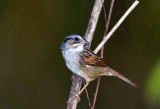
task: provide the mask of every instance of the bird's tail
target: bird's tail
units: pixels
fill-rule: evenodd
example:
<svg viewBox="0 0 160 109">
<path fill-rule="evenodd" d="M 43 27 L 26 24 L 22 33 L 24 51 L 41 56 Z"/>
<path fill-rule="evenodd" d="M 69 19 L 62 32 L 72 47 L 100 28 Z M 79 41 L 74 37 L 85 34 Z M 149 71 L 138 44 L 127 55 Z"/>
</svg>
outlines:
<svg viewBox="0 0 160 109">
<path fill-rule="evenodd" d="M 108 72 L 113 76 L 117 77 L 123 80 L 129 84 L 135 87 L 140 87 L 138 86 L 134 83 L 122 75 L 120 74 L 116 71 L 110 68 L 107 68 L 107 72 Z"/>
</svg>

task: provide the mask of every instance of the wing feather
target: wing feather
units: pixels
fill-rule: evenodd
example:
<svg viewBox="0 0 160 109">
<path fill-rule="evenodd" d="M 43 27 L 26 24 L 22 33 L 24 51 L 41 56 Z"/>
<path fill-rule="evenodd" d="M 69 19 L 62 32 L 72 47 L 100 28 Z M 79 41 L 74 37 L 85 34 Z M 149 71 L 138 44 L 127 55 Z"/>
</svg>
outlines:
<svg viewBox="0 0 160 109">
<path fill-rule="evenodd" d="M 106 67 L 106 63 L 104 59 L 98 56 L 88 49 L 86 49 L 81 53 L 81 57 L 82 63 L 85 63 L 83 64 L 88 65 L 96 67 Z"/>
</svg>

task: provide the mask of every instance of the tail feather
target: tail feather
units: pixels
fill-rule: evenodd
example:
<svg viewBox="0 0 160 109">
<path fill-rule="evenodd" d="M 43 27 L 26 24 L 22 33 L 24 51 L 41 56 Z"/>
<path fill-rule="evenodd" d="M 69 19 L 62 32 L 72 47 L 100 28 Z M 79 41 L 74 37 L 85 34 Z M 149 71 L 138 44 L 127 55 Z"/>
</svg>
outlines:
<svg viewBox="0 0 160 109">
<path fill-rule="evenodd" d="M 117 77 L 123 80 L 131 85 L 135 87 L 139 87 L 137 85 L 125 77 L 119 74 L 118 73 Z"/>
<path fill-rule="evenodd" d="M 112 74 L 112 76 L 115 76 L 121 79 L 131 85 L 135 87 L 140 87 L 138 86 L 134 83 L 125 77 L 114 70 L 110 68 L 108 70 L 110 71 L 108 72 Z"/>
</svg>

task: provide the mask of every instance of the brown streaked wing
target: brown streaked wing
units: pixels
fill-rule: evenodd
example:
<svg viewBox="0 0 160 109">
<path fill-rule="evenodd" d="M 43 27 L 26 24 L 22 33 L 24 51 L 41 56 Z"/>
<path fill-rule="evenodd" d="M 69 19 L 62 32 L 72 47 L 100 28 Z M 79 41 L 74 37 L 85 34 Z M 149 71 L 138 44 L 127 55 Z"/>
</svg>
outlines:
<svg viewBox="0 0 160 109">
<path fill-rule="evenodd" d="M 91 51 L 87 49 L 86 49 L 81 53 L 81 57 L 82 63 L 83 63 L 87 65 L 98 67 L 106 67 L 106 63 L 105 60 L 99 57 Z"/>
</svg>

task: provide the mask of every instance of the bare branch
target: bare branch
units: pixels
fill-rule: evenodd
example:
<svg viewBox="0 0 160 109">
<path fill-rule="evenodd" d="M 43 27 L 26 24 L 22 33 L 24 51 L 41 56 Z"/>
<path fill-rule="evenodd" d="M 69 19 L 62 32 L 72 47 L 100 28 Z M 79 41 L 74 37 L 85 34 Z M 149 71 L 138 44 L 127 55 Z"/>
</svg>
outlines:
<svg viewBox="0 0 160 109">
<path fill-rule="evenodd" d="M 114 2 L 114 0 L 111 0 L 109 12 L 107 22 L 106 19 L 106 12 L 104 4 L 103 5 L 104 14 L 105 20 L 105 31 L 103 37 L 104 38 L 108 31 L 108 28 L 109 26 L 112 13 Z M 101 77 L 99 77 L 97 81 L 97 83 L 95 93 L 93 102 L 92 107 L 91 109 L 94 109 L 95 108 L 95 104 L 97 99 L 98 92 L 100 84 Z M 101 57 L 103 58 L 104 49 L 104 45 L 101 49 Z"/>
<path fill-rule="evenodd" d="M 92 12 L 88 26 L 86 32 L 85 36 L 87 40 L 88 40 L 91 44 L 92 40 L 95 30 L 97 23 L 100 13 L 101 9 L 102 9 L 102 5 L 104 1 L 105 0 L 95 0 L 95 2 Z M 82 79 L 79 77 L 75 75 L 74 77 L 73 75 L 73 79 L 71 88 L 69 98 L 69 101 L 73 96 L 78 95 L 78 93 L 80 90 L 82 82 Z M 67 109 L 76 109 L 78 101 L 78 99 L 73 102 L 69 102 L 67 106 Z"/>
<path fill-rule="evenodd" d="M 107 41 L 112 35 L 121 24 L 129 14 L 138 4 L 139 2 L 140 1 L 136 0 L 131 6 L 120 19 L 112 29 L 105 37 L 103 40 L 97 47 L 94 51 L 94 53 L 97 53 Z"/>
<path fill-rule="evenodd" d="M 98 20 L 102 7 L 104 0 L 96 0 L 95 3 L 94 7 L 92 11 L 90 19 L 86 32 L 85 36 L 87 40 L 91 43 L 93 38 L 94 33 L 97 25 Z"/>
</svg>

